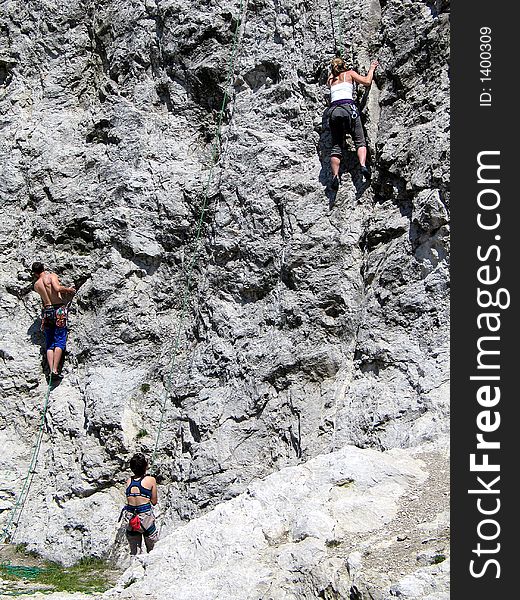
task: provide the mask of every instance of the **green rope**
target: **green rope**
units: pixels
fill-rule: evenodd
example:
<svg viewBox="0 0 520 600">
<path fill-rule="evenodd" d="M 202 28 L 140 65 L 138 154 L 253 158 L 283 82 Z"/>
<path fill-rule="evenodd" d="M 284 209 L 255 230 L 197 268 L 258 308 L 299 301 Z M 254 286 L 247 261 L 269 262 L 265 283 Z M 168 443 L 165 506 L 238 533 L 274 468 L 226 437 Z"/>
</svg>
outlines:
<svg viewBox="0 0 520 600">
<path fill-rule="evenodd" d="M 338 1 L 336 5 L 337 18 L 338 38 L 338 45 L 337 49 L 338 53 L 339 56 L 343 56 L 344 52 L 344 49 L 342 37 L 342 28 L 341 26 L 342 22 L 340 8 L 340 4 L 339 0 Z"/>
<path fill-rule="evenodd" d="M 48 406 L 50 394 L 52 386 L 52 371 L 49 377 L 47 390 L 43 407 L 41 412 L 40 423 L 36 441 L 33 447 L 29 468 L 20 493 L 16 502 L 12 510 L 7 524 L 3 530 L 2 535 L 1 544 L 7 540 L 11 541 L 17 529 L 24 506 L 27 499 L 37 463 L 42 440 L 46 414 Z M 15 517 L 18 510 L 18 517 L 15 523 Z"/>
<path fill-rule="evenodd" d="M 214 167 L 218 163 L 222 123 L 227 103 L 230 88 L 233 77 L 234 65 L 238 47 L 239 33 L 242 21 L 243 4 L 244 0 L 240 0 L 239 13 L 233 39 L 233 43 L 228 64 L 228 73 L 221 107 L 217 120 L 217 128 L 211 155 L 211 166 L 205 188 L 201 211 L 196 230 L 194 253 L 188 267 L 188 273 L 182 299 L 181 310 L 174 347 L 171 354 L 171 364 L 165 386 L 164 397 L 161 408 L 161 415 L 156 439 L 150 465 L 154 463 L 164 422 L 166 404 L 171 388 L 180 342 L 190 294 L 190 287 L 193 270 L 199 254 L 201 233 L 207 207 L 210 187 L 213 180 Z"/>
<path fill-rule="evenodd" d="M 342 29 L 341 25 L 342 21 L 341 16 L 341 12 L 343 12 L 343 6 L 340 11 L 340 5 L 339 0 L 336 4 L 336 14 L 338 34 L 338 39 L 336 39 L 336 34 L 334 22 L 334 18 L 332 4 L 332 0 L 328 0 L 329 9 L 331 24 L 332 33 L 334 44 L 334 50 L 337 57 L 341 57 L 343 54 L 343 50 Z"/>
<path fill-rule="evenodd" d="M 10 575 L 25 579 L 33 579 L 37 578 L 40 573 L 44 572 L 44 569 L 37 567 L 20 566 L 2 563 L 0 566 L 0 576 L 2 572 L 4 572 Z"/>
</svg>

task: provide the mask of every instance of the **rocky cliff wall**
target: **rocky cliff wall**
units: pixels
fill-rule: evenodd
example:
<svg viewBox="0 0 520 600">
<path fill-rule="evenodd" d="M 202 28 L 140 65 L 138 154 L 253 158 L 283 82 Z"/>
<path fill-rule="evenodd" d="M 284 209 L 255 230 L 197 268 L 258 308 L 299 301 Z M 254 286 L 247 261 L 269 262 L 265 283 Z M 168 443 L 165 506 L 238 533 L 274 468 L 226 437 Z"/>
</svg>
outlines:
<svg viewBox="0 0 520 600">
<path fill-rule="evenodd" d="M 233 600 L 310 600 L 316 598 L 339 600 L 391 600 L 396 597 L 408 600 L 449 600 L 449 594 L 449 466 L 442 452 L 419 453 L 395 449 L 384 453 L 345 446 L 341 450 L 311 459 L 302 466 L 288 467 L 250 485 L 244 493 L 180 527 L 159 542 L 152 553 L 140 557 L 126 571 L 117 585 L 101 598 L 141 600 L 150 595 L 155 598 Z"/>
<path fill-rule="evenodd" d="M 448 423 L 449 88 L 448 83 L 449 5 L 443 2 L 349 0 L 330 5 L 327 1 L 267 0 L 244 2 L 231 94 L 226 106 L 218 163 L 213 170 L 211 155 L 239 11 L 239 2 L 188 3 L 182 0 L 82 1 L 3 1 L 0 22 L 1 203 L 0 360 L 3 413 L 1 420 L 0 518 L 5 522 L 26 474 L 45 392 L 38 318 L 39 300 L 31 291 L 27 267 L 38 258 L 77 288 L 63 382 L 51 392 L 38 466 L 15 540 L 65 563 L 89 554 L 103 554 L 113 547 L 127 459 L 136 451 L 153 452 L 164 402 L 164 426 L 158 441 L 157 468 L 161 478 L 163 520 L 167 531 L 244 491 L 252 480 L 350 444 L 381 451 L 418 446 L 446 438 Z M 330 8 L 348 59 L 362 73 L 375 55 L 381 61 L 363 111 L 374 175 L 370 187 L 362 183 L 352 149 L 344 156 L 347 169 L 335 199 L 328 188 L 330 135 L 326 127 L 326 67 L 334 52 Z M 199 244 L 195 229 L 207 196 L 208 204 Z M 194 256 L 186 315 L 181 308 Z M 179 353 L 174 355 L 180 323 Z"/>
</svg>

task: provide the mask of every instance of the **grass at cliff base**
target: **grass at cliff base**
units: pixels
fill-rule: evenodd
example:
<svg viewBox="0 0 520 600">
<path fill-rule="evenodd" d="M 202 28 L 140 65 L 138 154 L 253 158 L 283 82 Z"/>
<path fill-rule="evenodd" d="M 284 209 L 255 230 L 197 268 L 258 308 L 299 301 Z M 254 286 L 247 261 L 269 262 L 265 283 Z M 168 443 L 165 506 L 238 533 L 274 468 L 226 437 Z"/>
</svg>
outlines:
<svg viewBox="0 0 520 600">
<path fill-rule="evenodd" d="M 19 596 L 31 594 L 38 592 L 79 592 L 87 594 L 103 592 L 113 586 L 118 574 L 109 562 L 96 558 L 88 557 L 79 561 L 76 565 L 69 567 L 64 567 L 56 563 L 46 562 L 37 566 L 27 566 L 16 564 L 0 563 L 0 596 Z"/>
</svg>

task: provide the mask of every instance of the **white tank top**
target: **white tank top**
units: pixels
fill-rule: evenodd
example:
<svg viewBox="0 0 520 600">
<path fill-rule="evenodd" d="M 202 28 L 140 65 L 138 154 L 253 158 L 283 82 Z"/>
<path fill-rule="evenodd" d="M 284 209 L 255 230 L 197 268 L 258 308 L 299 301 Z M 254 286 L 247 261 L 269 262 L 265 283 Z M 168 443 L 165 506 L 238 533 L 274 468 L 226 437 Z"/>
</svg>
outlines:
<svg viewBox="0 0 520 600">
<path fill-rule="evenodd" d="M 331 92 L 331 102 L 344 99 L 353 100 L 353 82 L 340 82 L 331 86 L 330 90 Z"/>
</svg>

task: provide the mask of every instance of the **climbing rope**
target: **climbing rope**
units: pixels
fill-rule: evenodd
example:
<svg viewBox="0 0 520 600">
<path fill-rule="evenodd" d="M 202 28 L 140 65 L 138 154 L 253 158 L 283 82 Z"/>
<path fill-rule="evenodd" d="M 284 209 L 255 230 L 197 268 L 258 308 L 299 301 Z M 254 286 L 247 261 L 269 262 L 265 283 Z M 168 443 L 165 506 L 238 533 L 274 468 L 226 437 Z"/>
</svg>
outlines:
<svg viewBox="0 0 520 600">
<path fill-rule="evenodd" d="M 10 596 L 14 597 L 31 595 L 38 592 L 47 593 L 53 592 L 40 577 L 51 576 L 56 569 L 53 566 L 45 567 L 14 565 L 10 563 L 0 563 L 0 579 L 4 575 L 9 576 L 9 580 L 4 582 L 1 591 L 0 597 Z M 46 588 L 37 587 L 33 587 L 32 582 L 39 587 L 43 582 Z M 40 582 L 36 581 L 40 578 Z"/>
<path fill-rule="evenodd" d="M 33 447 L 30 464 L 22 488 L 15 504 L 12 510 L 8 521 L 2 532 L 2 537 L 0 541 L 2 544 L 8 539 L 11 543 L 18 526 L 23 509 L 29 493 L 39 455 L 47 410 L 49 402 L 50 393 L 52 388 L 52 371 L 49 376 L 49 380 L 45 399 L 40 418 L 40 423 L 36 441 Z"/>
<path fill-rule="evenodd" d="M 2 563 L 0 565 L 0 576 L 2 571 L 8 574 L 19 578 L 28 579 L 34 579 L 38 577 L 38 575 L 44 571 L 44 569 L 37 567 L 21 566 Z"/>
<path fill-rule="evenodd" d="M 338 47 L 336 39 L 334 23 L 334 20 L 332 7 L 331 0 L 328 0 L 329 10 L 330 15 L 331 23 L 332 34 L 334 42 L 334 50 L 339 57 Z"/>
<path fill-rule="evenodd" d="M 335 28 L 334 23 L 334 18 L 332 4 L 332 0 L 328 0 L 329 10 L 330 15 L 332 32 L 334 43 L 334 50 L 337 57 L 341 57 L 344 51 L 342 37 L 341 18 L 341 14 L 339 0 L 336 5 L 336 13 L 339 44 L 336 38 Z"/>
<path fill-rule="evenodd" d="M 205 187 L 200 216 L 197 223 L 195 239 L 195 249 L 187 270 L 187 275 L 182 298 L 180 315 L 173 349 L 171 353 L 171 364 L 165 384 L 159 424 L 153 452 L 150 461 L 150 467 L 154 464 L 164 423 L 167 402 L 171 389 L 176 364 L 176 360 L 180 345 L 180 341 L 184 326 L 190 292 L 190 286 L 194 267 L 198 259 L 201 234 L 208 202 L 210 187 L 213 181 L 214 169 L 218 161 L 222 124 L 233 76 L 234 68 L 238 47 L 239 34 L 244 15 L 248 8 L 244 12 L 244 0 L 240 0 L 239 13 L 234 34 L 231 51 L 229 56 L 227 77 L 221 106 L 217 120 L 216 132 L 211 154 L 211 166 Z"/>
<path fill-rule="evenodd" d="M 338 55 L 341 56 L 344 54 L 344 49 L 342 35 L 342 29 L 341 24 L 342 24 L 340 8 L 340 4 L 339 0 L 337 1 L 336 7 L 337 17 L 338 31 L 339 45 L 337 51 L 338 51 Z"/>
</svg>

